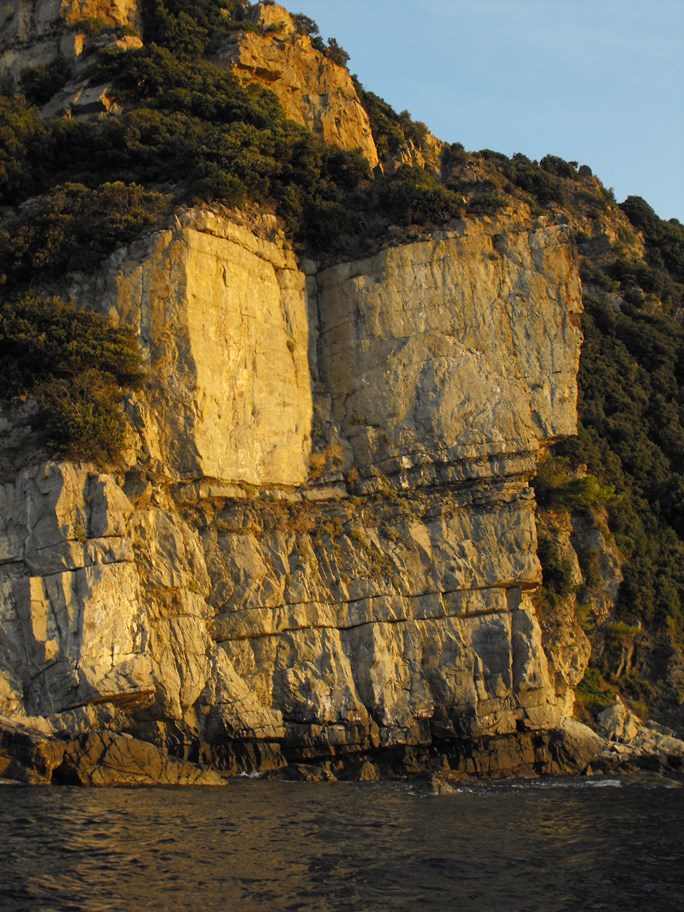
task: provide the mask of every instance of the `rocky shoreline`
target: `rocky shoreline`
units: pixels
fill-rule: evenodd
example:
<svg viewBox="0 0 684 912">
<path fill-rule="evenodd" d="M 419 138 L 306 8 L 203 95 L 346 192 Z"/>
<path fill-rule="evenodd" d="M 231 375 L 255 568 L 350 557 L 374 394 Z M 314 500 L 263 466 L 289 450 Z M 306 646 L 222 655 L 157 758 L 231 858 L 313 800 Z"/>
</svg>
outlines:
<svg viewBox="0 0 684 912">
<path fill-rule="evenodd" d="M 427 778 L 436 794 L 449 794 L 450 784 L 477 779 L 569 776 L 631 776 L 644 771 L 669 776 L 684 773 L 684 742 L 656 723 L 644 724 L 619 701 L 601 714 L 598 725 L 600 733 L 570 719 L 556 731 L 424 747 L 386 749 L 319 760 L 286 759 L 283 755 L 260 766 L 263 745 L 241 745 L 232 758 L 232 767 L 217 768 L 198 761 L 208 745 L 198 745 L 186 752 L 195 760 L 172 755 L 164 744 L 153 744 L 125 732 L 108 729 L 93 731 L 92 718 L 86 726 L 85 717 L 74 712 L 69 717 L 29 720 L 22 724 L 0 716 L 0 782 L 33 785 L 73 785 L 102 787 L 161 786 L 225 786 L 236 774 L 314 782 L 319 781 Z M 121 710 L 110 703 L 99 710 L 114 718 Z"/>
</svg>

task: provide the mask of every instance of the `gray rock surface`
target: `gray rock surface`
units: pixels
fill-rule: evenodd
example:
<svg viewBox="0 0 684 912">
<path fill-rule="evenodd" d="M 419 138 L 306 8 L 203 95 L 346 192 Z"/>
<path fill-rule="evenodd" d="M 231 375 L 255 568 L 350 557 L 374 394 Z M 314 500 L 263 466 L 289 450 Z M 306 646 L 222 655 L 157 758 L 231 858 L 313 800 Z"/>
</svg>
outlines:
<svg viewBox="0 0 684 912">
<path fill-rule="evenodd" d="M 670 771 L 684 771 L 684 741 L 675 737 L 672 731 L 653 723 L 645 723 L 618 698 L 616 702 L 601 712 L 598 717 L 598 729 L 607 740 L 601 755 L 603 762 L 610 767 L 619 769 L 637 766 L 643 768 Z"/>
<path fill-rule="evenodd" d="M 0 488 L 0 710 L 17 722 L 44 719 L 50 734 L 68 742 L 63 776 L 86 783 L 196 780 L 170 760 L 190 756 L 226 770 L 318 767 L 325 777 L 416 771 L 441 751 L 456 771 L 491 774 L 578 769 L 555 745 L 568 705 L 550 675 L 530 594 L 540 582 L 533 497 L 527 483 L 541 448 L 574 429 L 579 344 L 577 271 L 562 231 L 509 215 L 389 248 L 371 259 L 303 273 L 272 220 L 191 211 L 177 214 L 173 225 L 114 253 L 95 277 L 71 276 L 68 293 L 75 302 L 137 328 L 150 372 L 149 386 L 128 404 L 132 439 L 121 473 L 103 474 L 90 465 L 31 461 Z"/>
<path fill-rule="evenodd" d="M 141 28 L 141 0 L 11 0 L 0 5 L 0 73 L 9 84 L 18 87 L 22 72 L 31 68 L 48 65 L 61 60 L 66 63 L 78 62 L 86 46 L 87 32 L 84 27 L 88 20 L 98 20 L 103 26 L 115 29 L 122 26 L 139 32 Z"/>
</svg>

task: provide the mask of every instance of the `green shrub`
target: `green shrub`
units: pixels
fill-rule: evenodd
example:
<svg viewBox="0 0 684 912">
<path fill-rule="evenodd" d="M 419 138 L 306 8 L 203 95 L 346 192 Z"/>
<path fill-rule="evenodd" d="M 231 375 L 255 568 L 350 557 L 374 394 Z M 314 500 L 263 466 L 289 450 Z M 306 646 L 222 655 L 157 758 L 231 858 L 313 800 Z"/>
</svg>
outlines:
<svg viewBox="0 0 684 912">
<path fill-rule="evenodd" d="M 616 496 L 614 486 L 601 484 L 597 477 L 591 474 L 577 475 L 569 459 L 561 457 L 548 457 L 539 464 L 536 477 L 532 482 L 538 502 L 545 507 L 565 507 L 573 509 L 589 509 L 593 507 L 604 506 L 613 501 Z"/>
<path fill-rule="evenodd" d="M 392 220 L 405 225 L 412 224 L 437 225 L 462 216 L 464 209 L 462 200 L 458 195 L 441 184 L 431 170 L 414 167 L 402 166 L 380 188 L 379 195 L 380 207 Z"/>
<path fill-rule="evenodd" d="M 51 99 L 59 89 L 66 85 L 71 75 L 71 68 L 65 59 L 59 58 L 51 63 L 24 70 L 21 75 L 21 87 L 24 95 L 30 104 L 42 105 Z"/>
<path fill-rule="evenodd" d="M 641 626 L 647 633 L 638 649 L 640 668 L 629 678 L 632 695 L 651 703 L 670 698 L 668 668 L 684 647 L 684 417 L 681 410 L 682 368 L 684 361 L 684 330 L 673 314 L 684 291 L 677 272 L 678 262 L 684 262 L 684 236 L 680 226 L 662 222 L 643 200 L 631 197 L 622 204 L 634 227 L 643 233 L 647 254 L 645 263 L 619 251 L 614 257 L 592 263 L 582 259 L 585 310 L 582 319 L 584 338 L 578 381 L 580 426 L 578 439 L 561 444 L 555 451 L 569 460 L 570 468 L 583 465 L 598 479 L 599 488 L 613 489 L 620 494 L 607 500 L 608 523 L 621 552 L 623 579 L 619 589 L 614 618 L 596 634 L 604 641 L 604 674 L 614 673 L 621 656 L 620 636 Z M 540 499 L 557 497 L 553 479 L 541 477 Z M 645 679 L 658 680 L 657 693 L 645 694 Z"/>
<path fill-rule="evenodd" d="M 570 563 L 563 557 L 556 541 L 549 536 L 540 536 L 538 543 L 538 556 L 543 570 L 543 587 L 547 595 L 551 595 L 551 602 L 557 597 L 563 598 L 574 590 L 572 567 Z"/>
<path fill-rule="evenodd" d="M 318 24 L 312 18 L 300 13 L 296 13 L 291 16 L 295 27 L 299 34 L 306 35 L 312 38 L 320 35 L 320 30 Z"/>
<path fill-rule="evenodd" d="M 581 706 L 585 707 L 591 714 L 596 714 L 614 703 L 617 695 L 616 689 L 606 682 L 600 670 L 591 664 L 587 668 L 583 677 L 576 688 L 576 694 Z"/>
<path fill-rule="evenodd" d="M 324 52 L 326 56 L 339 66 L 346 67 L 350 57 L 343 47 L 339 45 L 337 41 L 333 38 L 329 38 Z"/>
<path fill-rule="evenodd" d="M 22 96 L 8 98 L 0 95 L 0 204 L 13 204 L 31 194 L 42 191 L 45 179 L 44 171 L 49 168 L 44 151 L 48 130 L 39 117 L 36 109 L 31 107 Z"/>
<path fill-rule="evenodd" d="M 108 375 L 97 368 L 91 368 L 73 375 L 70 379 L 59 378 L 37 384 L 32 393 L 41 408 L 40 426 L 48 449 L 54 453 L 71 459 L 93 461 L 105 465 L 117 462 L 125 442 L 127 423 L 121 406 L 122 390 Z"/>
<path fill-rule="evenodd" d="M 95 189 L 73 183 L 61 185 L 28 206 L 17 216 L 8 218 L 0 226 L 0 282 L 9 287 L 36 280 L 41 274 L 52 275 L 60 274 L 67 269 L 86 269 L 138 234 L 145 227 L 154 223 L 167 201 L 161 194 L 147 192 L 137 184 L 107 183 Z"/>
<path fill-rule="evenodd" d="M 356 77 L 352 77 L 359 98 L 368 115 L 375 144 L 381 160 L 393 157 L 411 141 L 418 149 L 423 148 L 429 133 L 427 126 L 421 122 L 414 121 L 408 111 L 405 110 L 397 114 L 387 102 L 373 93 L 365 90 Z"/>
<path fill-rule="evenodd" d="M 557 156 L 551 155 L 547 155 L 540 160 L 539 164 L 542 169 L 558 177 L 573 179 L 577 176 L 577 162 L 568 162 Z"/>
<path fill-rule="evenodd" d="M 47 445 L 53 452 L 75 458 L 107 462 L 116 460 L 124 443 L 126 424 L 120 402 L 126 391 L 140 385 L 144 377 L 139 349 L 133 331 L 124 327 L 114 327 L 103 316 L 81 310 L 56 299 L 27 294 L 4 302 L 0 308 L 0 381 L 6 396 L 18 395 L 34 398 L 40 406 L 39 425 Z"/>
</svg>

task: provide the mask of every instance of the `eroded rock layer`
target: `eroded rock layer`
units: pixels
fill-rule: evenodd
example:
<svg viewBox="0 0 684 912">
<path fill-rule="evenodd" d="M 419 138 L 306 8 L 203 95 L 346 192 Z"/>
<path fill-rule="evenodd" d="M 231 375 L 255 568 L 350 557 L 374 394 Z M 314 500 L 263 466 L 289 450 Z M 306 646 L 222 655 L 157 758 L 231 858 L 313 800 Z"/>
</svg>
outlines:
<svg viewBox="0 0 684 912">
<path fill-rule="evenodd" d="M 141 32 L 141 0 L 9 0 L 0 5 L 0 72 L 4 80 L 12 86 L 19 85 L 21 75 L 25 70 L 61 61 L 62 65 L 79 58 L 83 51 L 87 36 L 87 23 L 95 21 L 102 26 L 114 29 L 123 27 L 127 30 Z"/>
</svg>

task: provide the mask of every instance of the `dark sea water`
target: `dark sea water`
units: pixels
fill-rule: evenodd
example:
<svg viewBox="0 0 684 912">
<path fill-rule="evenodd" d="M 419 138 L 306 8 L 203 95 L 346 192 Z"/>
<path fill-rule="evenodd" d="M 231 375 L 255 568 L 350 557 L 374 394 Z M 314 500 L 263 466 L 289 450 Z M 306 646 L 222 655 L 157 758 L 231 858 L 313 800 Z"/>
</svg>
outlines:
<svg viewBox="0 0 684 912">
<path fill-rule="evenodd" d="M 684 910 L 684 789 L 578 780 L 481 786 L 434 798 L 422 784 L 313 784 L 236 780 L 224 788 L 94 790 L 0 787 L 0 909 L 15 912 L 98 912 L 116 910 L 268 912 L 360 910 L 516 912 L 520 910 L 616 910 L 634 912 Z"/>
</svg>

